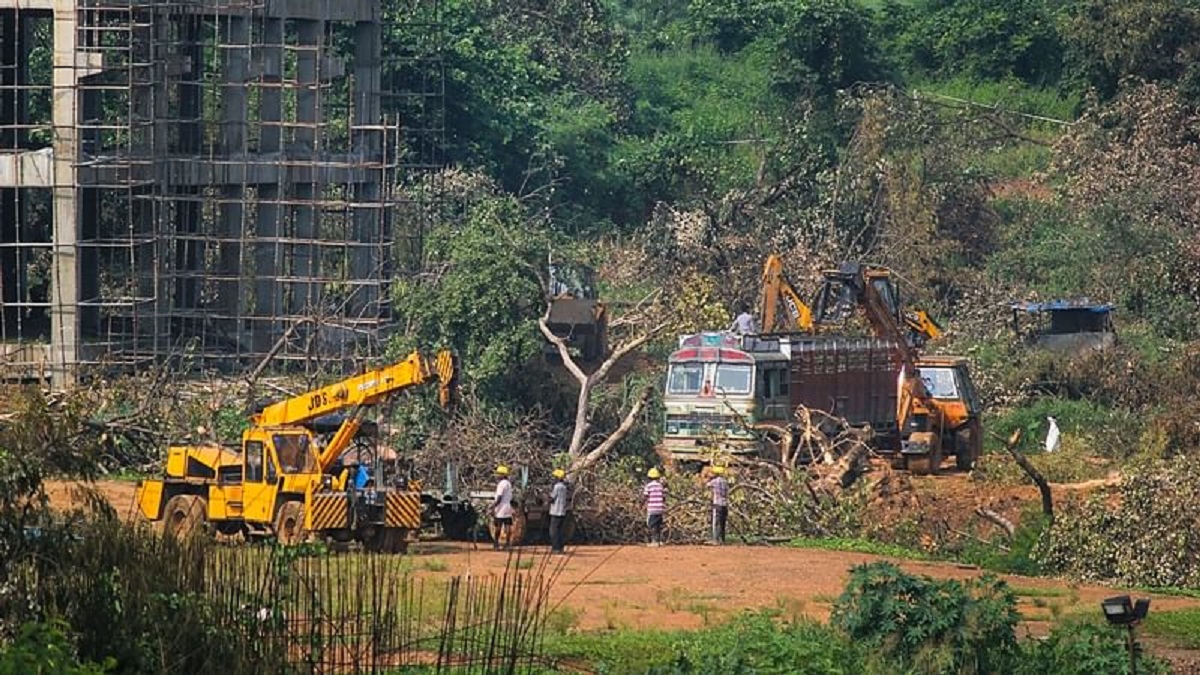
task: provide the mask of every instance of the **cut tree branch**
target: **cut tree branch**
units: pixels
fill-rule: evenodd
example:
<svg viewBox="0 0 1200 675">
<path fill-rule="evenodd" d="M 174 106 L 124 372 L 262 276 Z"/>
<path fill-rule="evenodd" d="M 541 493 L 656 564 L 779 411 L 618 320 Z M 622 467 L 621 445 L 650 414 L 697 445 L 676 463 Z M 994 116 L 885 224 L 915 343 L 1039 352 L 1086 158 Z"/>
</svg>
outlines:
<svg viewBox="0 0 1200 675">
<path fill-rule="evenodd" d="M 1041 495 L 1042 511 L 1049 521 L 1053 522 L 1054 518 L 1052 493 L 1049 483 L 1036 468 L 1029 461 L 1023 453 L 1016 449 L 1021 439 L 1022 433 L 1018 428 L 1004 443 L 1005 449 L 1013 458 L 1020 467 L 1037 486 Z"/>
<path fill-rule="evenodd" d="M 631 429 L 653 393 L 653 388 L 648 386 L 643 389 L 642 393 L 624 417 L 617 429 L 595 448 L 581 457 L 575 459 L 568 471 L 568 475 L 573 475 L 590 467 L 604 457 Z"/>
</svg>

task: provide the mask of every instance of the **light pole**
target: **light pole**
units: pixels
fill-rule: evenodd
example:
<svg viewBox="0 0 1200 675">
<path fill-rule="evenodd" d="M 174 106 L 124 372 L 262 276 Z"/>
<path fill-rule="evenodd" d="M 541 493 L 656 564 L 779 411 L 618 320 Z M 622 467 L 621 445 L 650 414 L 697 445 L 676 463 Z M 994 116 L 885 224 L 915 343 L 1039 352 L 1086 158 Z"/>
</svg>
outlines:
<svg viewBox="0 0 1200 675">
<path fill-rule="evenodd" d="M 1137 647 L 1135 637 L 1135 626 L 1147 615 L 1150 604 L 1150 599 L 1144 598 L 1131 602 L 1130 596 L 1125 595 L 1107 598 L 1101 602 L 1102 607 L 1105 617 L 1110 624 L 1127 627 L 1127 647 L 1129 655 L 1131 675 L 1137 675 Z"/>
</svg>

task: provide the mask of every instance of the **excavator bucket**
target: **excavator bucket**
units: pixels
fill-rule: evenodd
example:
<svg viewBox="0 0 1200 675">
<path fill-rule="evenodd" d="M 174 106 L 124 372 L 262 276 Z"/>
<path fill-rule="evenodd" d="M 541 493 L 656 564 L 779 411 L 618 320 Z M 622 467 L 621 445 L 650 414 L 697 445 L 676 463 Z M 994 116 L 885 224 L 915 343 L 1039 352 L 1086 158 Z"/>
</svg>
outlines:
<svg viewBox="0 0 1200 675">
<path fill-rule="evenodd" d="M 594 280 L 594 272 L 585 265 L 550 264 L 550 308 L 547 324 L 553 334 L 566 340 L 568 346 L 574 349 L 583 362 L 601 361 L 607 354 L 607 330 L 608 314 L 606 305 L 599 300 Z M 547 354 L 556 354 L 557 350 L 548 343 Z"/>
</svg>

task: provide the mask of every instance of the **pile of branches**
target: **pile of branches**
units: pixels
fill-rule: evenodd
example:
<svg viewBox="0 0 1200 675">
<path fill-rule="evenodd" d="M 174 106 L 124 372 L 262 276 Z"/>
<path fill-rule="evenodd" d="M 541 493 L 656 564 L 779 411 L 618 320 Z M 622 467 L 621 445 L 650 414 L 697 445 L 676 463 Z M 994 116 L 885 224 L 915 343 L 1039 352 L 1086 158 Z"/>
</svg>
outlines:
<svg viewBox="0 0 1200 675">
<path fill-rule="evenodd" d="M 458 473 L 458 492 L 491 488 L 495 483 L 494 470 L 501 463 L 516 470 L 527 470 L 529 484 L 535 486 L 549 486 L 556 459 L 552 444 L 553 430 L 547 415 L 538 411 L 521 413 L 487 408 L 469 399 L 462 402 L 453 418 L 443 428 L 433 431 L 423 445 L 408 455 L 413 475 L 423 479 L 427 488 L 438 488 L 448 465 L 452 465 Z"/>
</svg>

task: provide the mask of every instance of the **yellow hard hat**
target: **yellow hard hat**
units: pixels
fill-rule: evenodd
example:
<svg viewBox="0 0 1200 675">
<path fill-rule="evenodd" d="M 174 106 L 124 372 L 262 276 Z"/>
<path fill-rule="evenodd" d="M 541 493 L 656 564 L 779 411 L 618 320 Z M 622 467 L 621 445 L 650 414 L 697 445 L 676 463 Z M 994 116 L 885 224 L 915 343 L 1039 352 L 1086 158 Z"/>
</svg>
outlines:
<svg viewBox="0 0 1200 675">
<path fill-rule="evenodd" d="M 710 469 L 711 473 L 715 475 L 721 475 L 725 473 L 725 466 L 712 466 Z"/>
<path fill-rule="evenodd" d="M 660 478 L 661 474 L 656 467 L 652 467 L 647 473 L 647 476 L 652 479 Z"/>
<path fill-rule="evenodd" d="M 561 469 L 555 469 L 552 473 L 553 477 L 561 479 L 566 476 L 565 470 Z"/>
<path fill-rule="evenodd" d="M 502 476 L 507 476 L 509 473 L 509 468 L 504 465 L 498 465 L 495 471 L 496 474 Z"/>
</svg>

